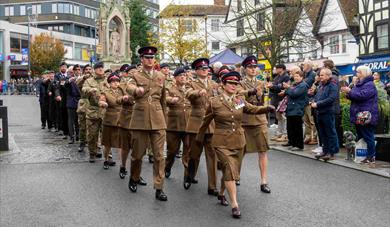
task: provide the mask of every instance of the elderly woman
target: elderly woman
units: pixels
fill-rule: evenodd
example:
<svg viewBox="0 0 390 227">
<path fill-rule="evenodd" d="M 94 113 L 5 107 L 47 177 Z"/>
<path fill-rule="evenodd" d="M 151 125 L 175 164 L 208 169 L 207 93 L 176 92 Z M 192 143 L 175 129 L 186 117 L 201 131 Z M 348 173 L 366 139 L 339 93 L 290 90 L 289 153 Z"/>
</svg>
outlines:
<svg viewBox="0 0 390 227">
<path fill-rule="evenodd" d="M 335 122 L 335 107 L 334 103 L 338 96 L 338 86 L 336 82 L 332 78 L 332 71 L 327 68 L 323 68 L 320 72 L 320 85 L 318 89 L 313 102 L 311 102 L 311 107 L 316 109 L 317 118 L 318 124 L 318 128 L 323 145 L 322 153 L 315 156 L 317 159 L 330 160 L 334 160 L 334 155 L 339 151 L 338 138 L 336 133 Z"/>
<path fill-rule="evenodd" d="M 299 66 L 290 70 L 292 76 L 295 82 L 291 85 L 287 83 L 283 83 L 283 87 L 286 89 L 284 93 L 288 98 L 286 113 L 287 121 L 288 145 L 290 145 L 292 151 L 302 151 L 304 147 L 303 128 L 303 124 L 302 119 L 304 115 L 304 111 L 305 107 L 308 103 L 308 87 L 307 82 L 303 81 L 304 77 L 304 73 L 300 70 Z"/>
<path fill-rule="evenodd" d="M 356 73 L 358 80 L 356 84 L 352 89 L 348 87 L 341 87 L 342 92 L 346 93 L 348 98 L 351 100 L 350 115 L 350 120 L 352 124 L 355 124 L 358 136 L 358 140 L 359 139 L 363 138 L 367 144 L 367 157 L 361 163 L 375 163 L 375 141 L 374 134 L 379 115 L 378 106 L 378 97 L 374 82 L 373 83 L 374 78 L 369 67 L 363 65 L 357 68 Z"/>
<path fill-rule="evenodd" d="M 240 79 L 240 74 L 235 71 L 223 75 L 221 79 L 223 89 L 223 93 L 216 97 L 211 98 L 204 118 L 197 137 L 197 141 L 202 141 L 208 127 L 214 118 L 215 124 L 215 129 L 211 144 L 212 145 L 219 160 L 222 164 L 222 170 L 223 174 L 221 182 L 221 188 L 219 192 L 218 199 L 222 205 L 227 206 L 228 203 L 224 195 L 225 187 L 227 190 L 230 198 L 232 210 L 232 216 L 235 218 L 240 218 L 241 214 L 237 201 L 237 191 L 235 181 L 239 180 L 241 162 L 245 144 L 245 137 L 244 130 L 241 125 L 243 113 L 256 114 L 260 114 L 274 110 L 274 107 L 256 106 L 250 104 L 240 97 L 236 95 Z"/>
</svg>

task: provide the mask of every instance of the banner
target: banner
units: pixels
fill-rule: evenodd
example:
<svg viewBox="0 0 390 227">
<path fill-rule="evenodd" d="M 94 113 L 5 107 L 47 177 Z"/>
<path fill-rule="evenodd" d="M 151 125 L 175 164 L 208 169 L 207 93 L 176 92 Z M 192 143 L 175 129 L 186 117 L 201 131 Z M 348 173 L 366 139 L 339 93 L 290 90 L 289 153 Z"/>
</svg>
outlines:
<svg viewBox="0 0 390 227">
<path fill-rule="evenodd" d="M 28 60 L 29 62 L 28 55 L 28 48 L 22 48 L 22 60 L 21 65 L 28 65 Z"/>
</svg>

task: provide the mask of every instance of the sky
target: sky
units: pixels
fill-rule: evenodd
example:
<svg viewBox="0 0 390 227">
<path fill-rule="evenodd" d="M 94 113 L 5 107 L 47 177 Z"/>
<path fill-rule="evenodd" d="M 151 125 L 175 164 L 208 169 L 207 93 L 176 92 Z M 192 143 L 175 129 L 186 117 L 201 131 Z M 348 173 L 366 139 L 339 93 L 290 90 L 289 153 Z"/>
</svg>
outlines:
<svg viewBox="0 0 390 227">
<path fill-rule="evenodd" d="M 160 4 L 160 11 L 164 9 L 168 4 L 172 3 L 184 5 L 187 4 L 213 4 L 214 0 L 159 0 Z"/>
</svg>

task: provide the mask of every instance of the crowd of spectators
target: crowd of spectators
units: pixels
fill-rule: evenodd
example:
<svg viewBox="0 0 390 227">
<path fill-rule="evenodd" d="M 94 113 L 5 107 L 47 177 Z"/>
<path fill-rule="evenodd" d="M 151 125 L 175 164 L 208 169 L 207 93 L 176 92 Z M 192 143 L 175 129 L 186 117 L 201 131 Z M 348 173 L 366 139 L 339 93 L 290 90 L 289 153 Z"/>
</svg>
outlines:
<svg viewBox="0 0 390 227">
<path fill-rule="evenodd" d="M 11 79 L 10 81 L 4 80 L 0 81 L 0 94 L 3 95 L 35 95 L 37 90 L 37 84 L 38 78 L 35 78 L 30 80 L 27 78 L 20 78 L 16 79 Z"/>
</svg>

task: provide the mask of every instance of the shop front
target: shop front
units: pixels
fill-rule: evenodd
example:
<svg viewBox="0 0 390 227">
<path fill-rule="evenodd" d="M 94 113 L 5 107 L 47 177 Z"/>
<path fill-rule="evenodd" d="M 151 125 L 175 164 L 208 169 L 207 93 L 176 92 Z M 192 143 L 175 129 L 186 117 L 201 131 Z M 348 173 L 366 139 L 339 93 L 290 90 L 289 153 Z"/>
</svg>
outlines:
<svg viewBox="0 0 390 227">
<path fill-rule="evenodd" d="M 390 56 L 389 54 L 387 55 L 380 55 L 367 57 L 365 58 L 361 57 L 358 63 L 356 64 L 357 66 L 364 65 L 368 66 L 372 71 L 373 72 L 377 72 L 381 74 L 381 78 L 386 80 L 386 73 L 387 75 L 390 71 Z"/>
</svg>

